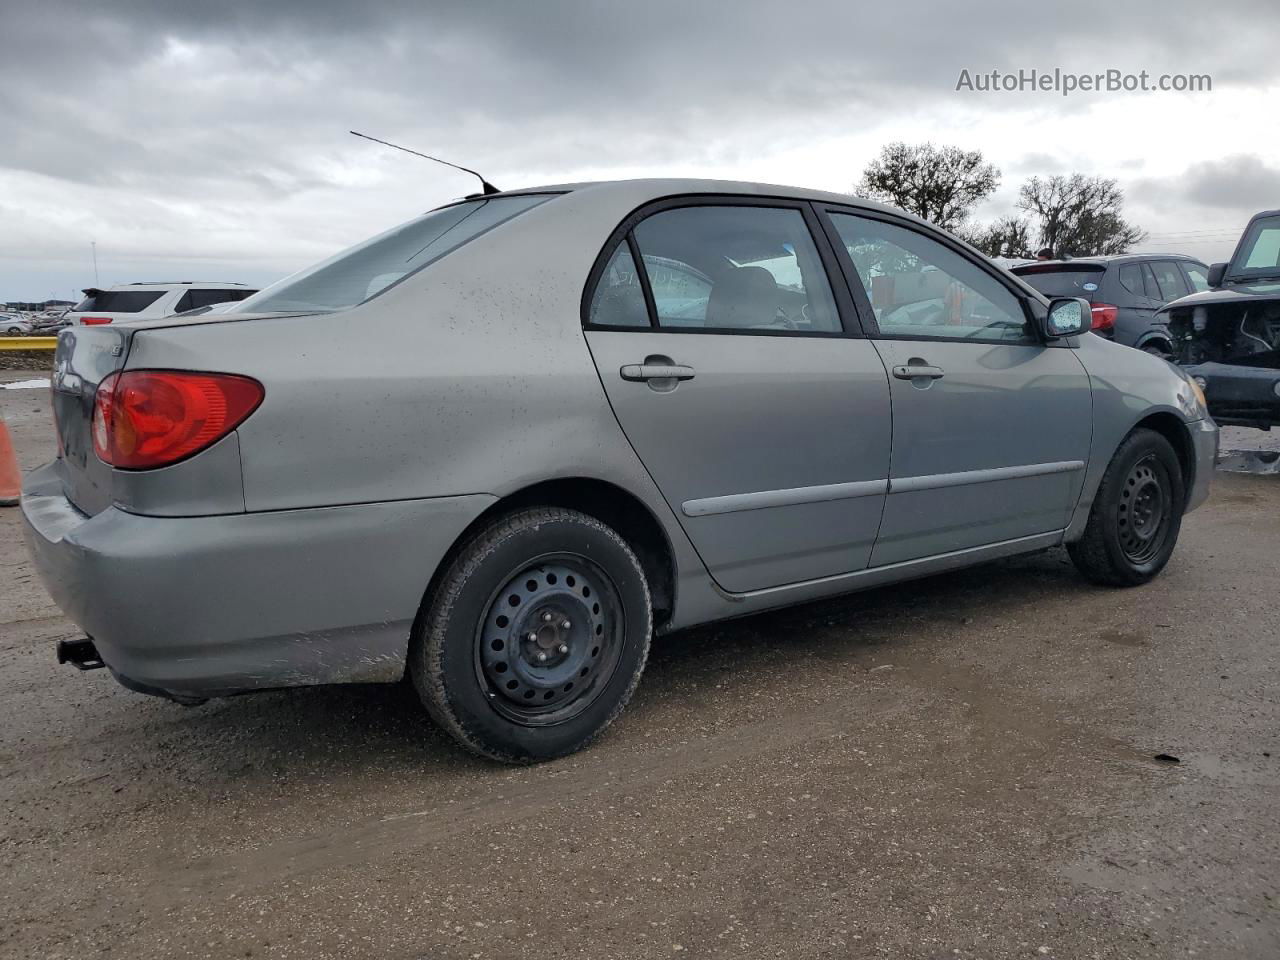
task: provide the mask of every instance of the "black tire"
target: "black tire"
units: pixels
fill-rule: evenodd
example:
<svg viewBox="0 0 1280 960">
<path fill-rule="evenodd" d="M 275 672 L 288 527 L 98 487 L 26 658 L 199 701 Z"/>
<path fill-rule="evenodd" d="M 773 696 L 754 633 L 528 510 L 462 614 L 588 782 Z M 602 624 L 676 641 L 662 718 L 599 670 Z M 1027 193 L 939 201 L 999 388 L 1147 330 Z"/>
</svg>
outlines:
<svg viewBox="0 0 1280 960">
<path fill-rule="evenodd" d="M 1168 439 L 1153 430 L 1142 428 L 1134 430 L 1120 445 L 1103 477 L 1082 538 L 1068 545 L 1069 554 L 1080 572 L 1093 583 L 1112 586 L 1135 586 L 1148 582 L 1162 570 L 1174 551 L 1185 506 L 1185 488 L 1180 462 Z"/>
<path fill-rule="evenodd" d="M 460 548 L 431 592 L 410 647 L 409 674 L 432 718 L 464 746 L 481 756 L 508 763 L 531 763 L 568 755 L 586 746 L 607 728 L 631 698 L 645 666 L 652 633 L 652 608 L 645 574 L 633 551 L 615 531 L 590 516 L 569 509 L 541 507 L 506 514 L 485 525 Z"/>
<path fill-rule="evenodd" d="M 1172 361 L 1172 353 L 1168 350 L 1156 344 L 1147 344 L 1140 348 L 1141 350 L 1159 358 L 1168 361 Z"/>
</svg>

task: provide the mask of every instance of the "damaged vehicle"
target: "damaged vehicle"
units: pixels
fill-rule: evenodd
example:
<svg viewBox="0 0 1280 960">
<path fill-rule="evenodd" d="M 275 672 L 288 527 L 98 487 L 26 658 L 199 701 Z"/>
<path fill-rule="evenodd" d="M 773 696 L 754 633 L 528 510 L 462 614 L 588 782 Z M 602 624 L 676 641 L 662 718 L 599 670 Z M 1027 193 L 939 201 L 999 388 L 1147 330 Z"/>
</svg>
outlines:
<svg viewBox="0 0 1280 960">
<path fill-rule="evenodd" d="M 1165 361 L 1093 336 L 1087 299 L 1044 296 L 955 238 L 914 217 L 840 194 L 717 180 L 635 180 L 484 193 L 439 208 L 218 312 L 70 328 L 60 335 L 51 382 L 59 455 L 26 477 L 21 500 L 27 540 L 42 582 L 87 636 L 59 642 L 59 658 L 83 669 L 105 666 L 126 687 L 184 702 L 289 686 L 411 680 L 430 715 L 469 750 L 505 762 L 541 761 L 580 750 L 611 723 L 637 688 L 653 635 L 1066 544 L 1081 574 L 1099 585 L 1136 586 L 1156 577 L 1172 556 L 1184 514 L 1207 499 L 1218 435 L 1194 383 Z"/>
<path fill-rule="evenodd" d="M 1280 423 L 1280 209 L 1256 214 L 1245 230 L 1229 263 L 1215 263 L 1209 270 L 1210 289 L 1169 303 L 1162 312 L 1175 344 L 1177 362 L 1203 387 L 1212 416 L 1219 423 L 1268 429 Z"/>
</svg>

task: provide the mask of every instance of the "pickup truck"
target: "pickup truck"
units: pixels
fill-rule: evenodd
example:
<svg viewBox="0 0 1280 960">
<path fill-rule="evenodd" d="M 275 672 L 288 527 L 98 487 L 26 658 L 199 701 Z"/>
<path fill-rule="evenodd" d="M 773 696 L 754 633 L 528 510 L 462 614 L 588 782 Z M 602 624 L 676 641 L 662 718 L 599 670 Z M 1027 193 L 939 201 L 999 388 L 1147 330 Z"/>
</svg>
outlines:
<svg viewBox="0 0 1280 960">
<path fill-rule="evenodd" d="M 1229 262 L 1211 265 L 1208 275 L 1210 289 L 1168 303 L 1155 317 L 1167 323 L 1174 344 L 1176 361 L 1205 391 L 1211 416 L 1219 423 L 1265 428 L 1280 424 L 1280 209 L 1258 213 L 1250 220 Z"/>
</svg>

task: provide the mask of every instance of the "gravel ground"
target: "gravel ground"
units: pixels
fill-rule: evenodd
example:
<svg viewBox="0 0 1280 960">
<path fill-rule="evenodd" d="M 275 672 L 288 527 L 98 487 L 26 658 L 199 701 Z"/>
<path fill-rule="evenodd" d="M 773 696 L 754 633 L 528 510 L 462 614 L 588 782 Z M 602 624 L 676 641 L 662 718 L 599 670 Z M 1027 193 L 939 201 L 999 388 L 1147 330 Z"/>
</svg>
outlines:
<svg viewBox="0 0 1280 960">
<path fill-rule="evenodd" d="M 53 641 L 78 635 L 42 592 L 24 554 L 15 510 L 0 513 L 0 957 L 556 958 L 747 957 L 1035 958 L 1274 957 L 1280 954 L 1280 611 L 1276 602 L 1280 477 L 1219 472 L 1212 501 L 1187 519 L 1178 552 L 1164 575 L 1143 589 L 1105 590 L 1083 584 L 1061 550 L 680 634 L 659 642 L 633 704 L 597 747 L 567 760 L 524 770 L 498 767 L 466 757 L 432 727 L 405 687 L 304 689 L 221 701 L 190 709 L 126 692 L 103 671 L 81 674 L 53 663 Z M 47 459 L 53 446 L 43 391 L 4 391 L 0 396 L 24 468 Z M 1253 431 L 1223 443 L 1258 444 Z"/>
</svg>

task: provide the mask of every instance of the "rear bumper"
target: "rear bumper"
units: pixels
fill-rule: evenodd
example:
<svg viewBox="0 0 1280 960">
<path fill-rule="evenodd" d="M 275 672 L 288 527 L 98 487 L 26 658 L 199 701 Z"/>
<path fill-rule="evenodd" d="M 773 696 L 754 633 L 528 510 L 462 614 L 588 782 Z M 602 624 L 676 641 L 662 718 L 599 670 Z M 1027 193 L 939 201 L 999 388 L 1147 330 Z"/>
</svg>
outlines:
<svg viewBox="0 0 1280 960">
<path fill-rule="evenodd" d="M 495 500 L 486 494 L 275 512 L 201 517 L 147 517 L 111 508 L 86 518 L 62 494 L 51 464 L 27 476 L 21 502 L 27 543 L 42 581 L 58 605 L 93 638 L 99 654 L 113 672 L 136 686 L 185 697 L 207 697 L 275 687 L 342 682 L 393 682 L 403 674 L 412 623 L 435 567 L 464 528 Z"/>
<path fill-rule="evenodd" d="M 1182 367 L 1188 375 L 1202 378 L 1211 414 L 1218 423 L 1247 426 L 1264 427 L 1280 424 L 1280 370 L 1271 368 L 1240 366 L 1213 362 Z"/>
</svg>

